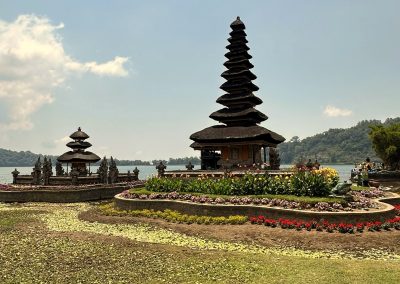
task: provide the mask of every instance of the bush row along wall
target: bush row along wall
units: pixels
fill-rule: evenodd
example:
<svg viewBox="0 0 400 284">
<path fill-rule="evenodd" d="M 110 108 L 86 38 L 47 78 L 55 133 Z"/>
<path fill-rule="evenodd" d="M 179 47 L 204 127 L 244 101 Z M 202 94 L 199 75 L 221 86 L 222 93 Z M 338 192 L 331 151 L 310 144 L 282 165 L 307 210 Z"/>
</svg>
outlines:
<svg viewBox="0 0 400 284">
<path fill-rule="evenodd" d="M 391 200 L 387 197 L 384 202 L 377 202 L 381 205 L 382 209 L 376 211 L 356 212 L 319 212 L 267 207 L 263 206 L 241 205 L 200 204 L 182 201 L 168 200 L 152 200 L 126 199 L 117 195 L 114 199 L 115 204 L 119 209 L 126 210 L 135 210 L 150 209 L 162 211 L 166 209 L 177 211 L 181 213 L 190 215 L 223 216 L 242 215 L 250 217 L 262 215 L 271 218 L 283 218 L 307 221 L 320 221 L 324 220 L 337 223 L 341 222 L 345 222 L 349 223 L 354 222 L 383 221 L 392 218 L 396 216 L 396 212 L 393 206 L 386 203 L 399 201 L 400 198 L 395 198 Z"/>
</svg>

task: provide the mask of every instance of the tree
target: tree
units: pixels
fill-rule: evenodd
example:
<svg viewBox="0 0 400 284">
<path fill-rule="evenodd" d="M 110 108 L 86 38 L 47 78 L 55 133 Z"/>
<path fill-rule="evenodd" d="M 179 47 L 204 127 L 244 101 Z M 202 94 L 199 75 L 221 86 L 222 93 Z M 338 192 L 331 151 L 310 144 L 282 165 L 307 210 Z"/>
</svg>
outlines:
<svg viewBox="0 0 400 284">
<path fill-rule="evenodd" d="M 392 170 L 400 170 L 400 123 L 392 123 L 386 126 L 380 125 L 374 125 L 370 126 L 371 132 L 370 130 L 369 136 L 373 144 L 373 147 L 378 156 L 380 157 L 388 168 Z"/>
<path fill-rule="evenodd" d="M 279 151 L 275 148 L 269 147 L 269 158 L 270 166 L 271 170 L 279 170 L 280 166 L 280 162 L 281 160 L 279 156 Z"/>
<path fill-rule="evenodd" d="M 99 167 L 97 171 L 99 178 L 100 183 L 102 183 L 107 184 L 108 170 L 108 163 L 106 157 L 104 157 L 101 162 Z"/>
</svg>

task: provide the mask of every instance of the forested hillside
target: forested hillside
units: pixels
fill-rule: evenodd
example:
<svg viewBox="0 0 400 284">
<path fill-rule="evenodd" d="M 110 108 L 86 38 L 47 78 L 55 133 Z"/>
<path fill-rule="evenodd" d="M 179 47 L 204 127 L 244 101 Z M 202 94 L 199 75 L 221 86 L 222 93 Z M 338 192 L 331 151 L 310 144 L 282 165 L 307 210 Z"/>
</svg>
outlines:
<svg viewBox="0 0 400 284">
<path fill-rule="evenodd" d="M 34 165 L 40 155 L 43 158 L 43 156 L 41 155 L 35 154 L 29 151 L 20 151 L 20 152 L 3 149 L 0 148 L 0 166 L 8 167 L 27 166 L 34 166 Z M 57 157 L 55 156 L 54 156 L 49 156 L 52 161 L 54 165 Z"/>
<path fill-rule="evenodd" d="M 29 151 L 21 151 L 19 152 L 0 148 L 0 167 L 21 167 L 26 166 L 33 167 L 39 156 L 40 156 L 43 161 L 43 155 L 39 154 L 35 154 Z M 169 158 L 169 160 L 163 162 L 170 165 L 186 165 L 189 161 L 193 164 L 200 164 L 200 160 L 199 157 L 186 157 L 182 158 Z M 120 166 L 143 165 L 152 165 L 158 164 L 160 160 L 147 161 L 137 160 L 121 160 L 115 159 L 116 164 Z M 55 165 L 57 156 L 46 156 L 51 158 L 53 165 Z M 95 163 L 97 166 L 100 162 Z"/>
<path fill-rule="evenodd" d="M 382 124 L 379 120 L 360 121 L 355 127 L 343 129 L 330 129 L 327 131 L 301 140 L 296 136 L 292 138 L 287 142 L 280 144 L 278 148 L 280 153 L 281 160 L 281 164 L 292 164 L 301 160 L 316 159 L 321 163 L 340 163 L 351 164 L 362 161 L 368 156 L 374 161 L 379 161 L 372 147 L 372 143 L 368 137 L 370 130 L 369 125 L 376 124 Z M 2 149 L 0 147 L 0 166 L 7 166 L 11 167 L 24 166 L 33 166 L 40 155 L 27 151 L 20 151 L 20 152 Z M 186 164 L 190 161 L 194 164 L 198 164 L 200 161 L 198 157 L 186 157 L 184 158 L 170 158 L 169 161 L 163 161 L 169 164 Z M 160 162 L 159 160 L 149 161 L 137 161 L 119 160 L 115 159 L 118 165 L 148 165 Z M 387 119 L 383 124 L 385 125 L 392 123 L 400 123 L 400 117 L 393 119 Z M 54 165 L 56 160 L 57 156 L 50 156 Z"/>
<path fill-rule="evenodd" d="M 379 120 L 360 121 L 355 127 L 343 129 L 330 129 L 327 131 L 301 140 L 295 136 L 287 142 L 283 143 L 279 146 L 280 155 L 282 164 L 292 164 L 302 160 L 317 159 L 321 163 L 342 163 L 351 164 L 363 161 L 366 157 L 370 157 L 372 161 L 380 161 L 373 150 L 371 140 L 367 137 L 370 130 L 369 125 L 378 124 L 382 124 Z M 400 122 L 400 117 L 393 119 L 387 119 L 383 124 L 398 123 Z"/>
</svg>

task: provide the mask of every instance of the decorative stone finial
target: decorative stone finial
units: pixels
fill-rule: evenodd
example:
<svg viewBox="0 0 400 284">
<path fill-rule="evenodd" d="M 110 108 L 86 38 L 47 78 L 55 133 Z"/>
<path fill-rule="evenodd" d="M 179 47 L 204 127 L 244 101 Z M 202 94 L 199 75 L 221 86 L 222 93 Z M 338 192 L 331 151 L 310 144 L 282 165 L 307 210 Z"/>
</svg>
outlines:
<svg viewBox="0 0 400 284">
<path fill-rule="evenodd" d="M 20 172 L 15 168 L 16 169 L 12 172 L 13 178 L 13 184 L 16 184 L 17 182 L 17 178 Z"/>
<path fill-rule="evenodd" d="M 156 168 L 158 172 L 158 176 L 160 177 L 164 176 L 165 169 L 167 168 L 162 162 L 161 160 L 160 162 L 156 167 Z"/>
<path fill-rule="evenodd" d="M 139 170 L 136 166 L 135 169 L 133 171 L 134 180 L 139 180 L 139 177 L 138 179 L 139 175 Z"/>
<path fill-rule="evenodd" d="M 192 171 L 194 167 L 191 163 L 190 160 L 189 162 L 186 166 L 186 168 L 188 171 Z"/>
</svg>

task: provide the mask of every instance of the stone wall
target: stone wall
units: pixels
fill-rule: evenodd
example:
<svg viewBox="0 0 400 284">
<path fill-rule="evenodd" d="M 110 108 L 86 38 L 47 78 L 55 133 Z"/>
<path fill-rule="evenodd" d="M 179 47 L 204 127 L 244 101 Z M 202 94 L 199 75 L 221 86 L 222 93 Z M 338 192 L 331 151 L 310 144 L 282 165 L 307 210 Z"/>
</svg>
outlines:
<svg viewBox="0 0 400 284">
<path fill-rule="evenodd" d="M 242 215 L 250 217 L 262 215 L 277 219 L 282 218 L 294 219 L 307 221 L 316 220 L 314 221 L 326 220 L 330 222 L 347 222 L 351 223 L 373 221 L 383 221 L 395 217 L 396 213 L 394 207 L 388 204 L 391 200 L 387 197 L 384 202 L 377 202 L 381 205 L 382 209 L 374 211 L 348 212 L 320 212 L 279 208 L 250 205 L 231 205 L 209 204 L 201 204 L 184 201 L 166 200 L 152 200 L 126 199 L 117 195 L 114 199 L 116 206 L 123 210 L 140 210 L 144 209 L 163 210 L 168 209 L 191 215 L 221 216 Z"/>
<path fill-rule="evenodd" d="M 71 185 L 72 183 L 72 177 L 70 176 L 51 176 L 49 179 L 49 185 Z M 98 184 L 99 182 L 99 178 L 97 174 L 94 174 L 90 176 L 78 176 L 77 180 L 77 184 L 82 185 L 94 184 Z M 29 185 L 34 184 L 33 177 L 30 175 L 17 175 L 15 184 L 20 185 Z M 134 179 L 133 175 L 128 176 L 128 174 L 124 173 L 120 174 L 119 174 L 116 182 L 129 182 L 134 180 Z"/>
<path fill-rule="evenodd" d="M 212 176 L 218 178 L 225 176 L 227 173 L 221 170 L 195 170 L 191 171 L 179 170 L 173 171 L 165 171 L 162 176 L 169 177 L 191 177 L 195 178 L 206 175 L 210 178 Z M 271 176 L 279 175 L 286 176 L 290 176 L 295 172 L 290 170 L 257 170 L 246 169 L 242 170 L 233 170 L 229 172 L 229 175 L 236 177 L 243 177 L 246 173 L 251 172 L 251 174 L 256 174 L 263 175 L 267 174 Z"/>
<path fill-rule="evenodd" d="M 0 202 L 43 202 L 62 203 L 79 202 L 109 199 L 113 198 L 116 195 L 129 188 L 127 185 L 99 185 L 99 186 L 81 189 L 65 190 L 60 190 L 56 188 L 46 187 L 46 189 L 27 190 L 15 191 L 0 191 Z"/>
</svg>

